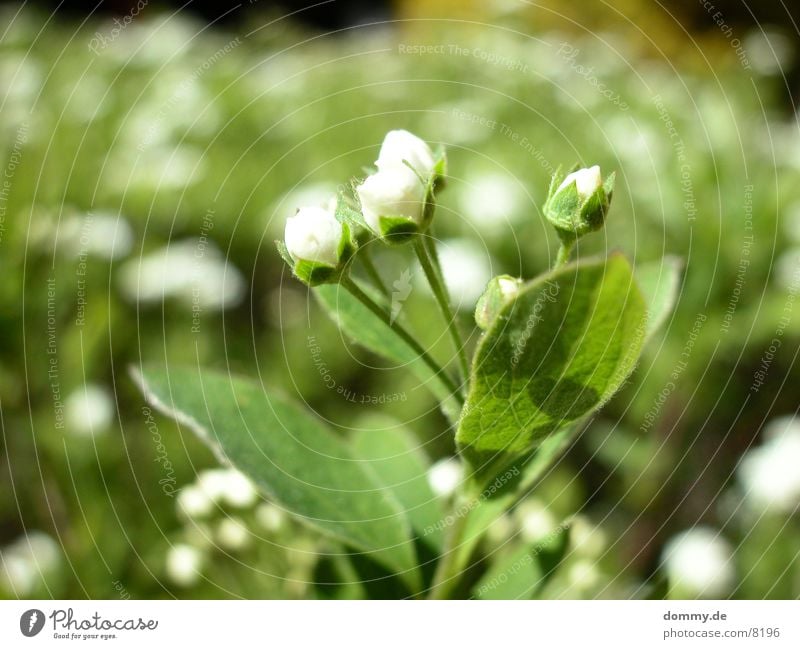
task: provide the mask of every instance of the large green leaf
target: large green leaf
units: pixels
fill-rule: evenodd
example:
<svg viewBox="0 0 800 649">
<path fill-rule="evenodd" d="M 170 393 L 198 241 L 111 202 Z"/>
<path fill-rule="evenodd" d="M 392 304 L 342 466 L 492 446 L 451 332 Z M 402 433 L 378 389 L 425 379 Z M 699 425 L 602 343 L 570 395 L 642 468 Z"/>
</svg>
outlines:
<svg viewBox="0 0 800 649">
<path fill-rule="evenodd" d="M 461 452 L 470 463 L 479 484 L 493 476 L 516 457 L 530 451 L 557 430 L 598 408 L 613 395 L 634 368 L 646 335 L 646 305 L 626 259 L 619 254 L 605 260 L 580 262 L 562 267 L 527 284 L 501 312 L 480 342 L 476 351 L 470 389 L 456 438 Z"/>
<path fill-rule="evenodd" d="M 453 422 L 457 419 L 461 406 L 454 397 L 445 377 L 435 372 L 420 358 L 416 351 L 410 346 L 388 325 L 339 285 L 330 284 L 317 287 L 314 292 L 324 309 L 345 334 L 365 348 L 391 361 L 408 367 L 439 401 L 443 412 Z"/>
<path fill-rule="evenodd" d="M 358 421 L 359 429 L 352 435 L 352 443 L 356 455 L 368 464 L 382 485 L 391 490 L 404 510 L 419 541 L 435 550 L 441 550 L 443 536 L 441 522 L 446 515 L 440 499 L 435 496 L 427 480 L 429 462 L 412 433 L 386 417 L 373 416 Z"/>
<path fill-rule="evenodd" d="M 134 374 L 151 406 L 192 429 L 223 460 L 231 463 L 255 482 L 267 496 L 310 525 L 361 552 L 399 574 L 414 588 L 420 587 L 413 541 L 403 509 L 391 493 L 376 478 L 366 463 L 354 456 L 348 444 L 331 433 L 319 420 L 287 398 L 271 391 L 269 395 L 255 382 L 225 374 L 193 368 L 165 369 L 146 367 Z"/>
</svg>

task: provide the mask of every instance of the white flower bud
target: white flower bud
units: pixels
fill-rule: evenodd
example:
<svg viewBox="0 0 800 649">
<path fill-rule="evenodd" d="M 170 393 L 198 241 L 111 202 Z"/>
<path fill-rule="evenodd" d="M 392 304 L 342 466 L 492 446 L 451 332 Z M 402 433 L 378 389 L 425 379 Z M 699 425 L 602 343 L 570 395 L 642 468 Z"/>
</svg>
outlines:
<svg viewBox="0 0 800 649">
<path fill-rule="evenodd" d="M 423 140 L 406 130 L 392 130 L 385 135 L 378 158 L 375 163 L 379 170 L 382 171 L 399 166 L 405 166 L 403 160 L 407 161 L 421 177 L 427 180 L 432 173 L 435 163 L 433 152 Z"/>
<path fill-rule="evenodd" d="M 342 224 L 337 220 L 332 212 L 320 207 L 304 207 L 299 209 L 295 215 L 287 219 L 285 231 L 285 242 L 286 248 L 294 260 L 320 263 L 335 267 L 339 264 L 339 249 L 343 234 Z"/>
<path fill-rule="evenodd" d="M 385 233 L 381 226 L 381 217 L 405 218 L 418 225 L 422 223 L 425 192 L 425 187 L 415 173 L 406 166 L 393 166 L 381 169 L 376 173 L 370 176 L 356 189 L 361 205 L 364 218 L 367 224 L 376 235 L 381 236 Z"/>
<path fill-rule="evenodd" d="M 568 174 L 562 180 L 562 173 L 559 169 L 553 176 L 548 196 L 543 209 L 545 216 L 556 229 L 562 241 L 570 247 L 581 237 L 590 232 L 595 231 L 603 227 L 610 206 L 615 184 L 614 172 L 604 180 L 598 165 L 588 168 L 580 169 Z"/>
<path fill-rule="evenodd" d="M 600 167 L 596 165 L 589 168 L 580 169 L 567 175 L 558 188 L 557 192 L 575 182 L 578 194 L 581 202 L 585 202 L 589 198 L 603 185 Z"/>
</svg>

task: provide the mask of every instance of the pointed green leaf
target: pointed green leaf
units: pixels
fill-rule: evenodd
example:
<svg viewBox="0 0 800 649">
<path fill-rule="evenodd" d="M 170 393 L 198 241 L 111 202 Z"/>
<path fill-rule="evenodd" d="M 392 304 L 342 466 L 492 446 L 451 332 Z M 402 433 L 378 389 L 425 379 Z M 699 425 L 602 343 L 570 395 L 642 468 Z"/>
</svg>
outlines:
<svg viewBox="0 0 800 649">
<path fill-rule="evenodd" d="M 481 340 L 476 351 L 470 389 L 456 438 L 461 452 L 472 466 L 478 484 L 493 477 L 496 470 L 533 449 L 555 431 L 598 408 L 613 395 L 634 368 L 644 342 L 646 305 L 625 258 L 619 254 L 602 261 L 588 261 L 567 265 L 531 282 L 506 306 Z"/>
<path fill-rule="evenodd" d="M 437 550 L 441 550 L 442 540 L 441 522 L 446 515 L 441 502 L 434 494 L 428 482 L 427 475 L 430 464 L 419 443 L 411 433 L 386 417 L 375 416 L 359 421 L 359 430 L 353 434 L 351 443 L 357 456 L 368 463 L 382 485 L 392 491 L 396 499 L 404 509 L 410 523 L 419 540 Z"/>
<path fill-rule="evenodd" d="M 191 429 L 214 451 L 221 461 L 229 462 L 253 480 L 268 497 L 311 526 L 362 552 L 399 574 L 415 588 L 419 583 L 416 557 L 408 523 L 398 502 L 378 481 L 368 467 L 354 455 L 348 445 L 329 431 L 321 421 L 285 397 L 273 392 L 267 393 L 259 384 L 242 378 L 196 368 L 162 368 L 147 367 L 133 374 L 152 407 Z"/>
</svg>

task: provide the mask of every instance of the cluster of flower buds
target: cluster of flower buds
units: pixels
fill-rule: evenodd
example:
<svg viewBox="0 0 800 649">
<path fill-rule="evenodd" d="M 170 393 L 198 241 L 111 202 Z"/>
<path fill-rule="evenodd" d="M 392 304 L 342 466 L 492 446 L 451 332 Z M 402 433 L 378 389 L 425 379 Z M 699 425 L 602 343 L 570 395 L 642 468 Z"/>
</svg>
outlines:
<svg viewBox="0 0 800 649">
<path fill-rule="evenodd" d="M 357 246 L 351 228 L 367 230 L 386 243 L 402 243 L 427 230 L 433 215 L 435 191 L 443 185 L 447 161 L 442 150 L 435 153 L 425 141 L 405 130 L 394 130 L 386 133 L 375 165 L 377 170 L 354 188 L 361 212 L 351 208 L 343 196 L 336 197 L 326 206 L 301 207 L 286 223 L 284 242 L 276 242 L 280 252 L 300 280 L 311 286 L 340 281 Z M 560 169 L 553 176 L 544 208 L 545 217 L 556 229 L 567 253 L 579 237 L 603 227 L 614 190 L 614 173 L 604 180 L 598 165 L 564 174 Z M 484 329 L 509 297 L 508 292 L 519 289 L 519 281 L 506 275 L 493 279 L 478 306 L 476 317 Z"/>
<path fill-rule="evenodd" d="M 437 154 L 420 138 L 405 130 L 393 130 L 386 134 L 375 164 L 377 171 L 366 178 L 355 190 L 361 209 L 360 215 L 348 207 L 342 197 L 334 198 L 326 207 L 314 206 L 301 207 L 286 223 L 284 242 L 275 242 L 279 250 L 298 278 L 310 286 L 338 282 L 356 248 L 350 227 L 359 224 L 387 243 L 401 243 L 424 231 L 432 219 L 434 191 L 443 184 L 446 163 L 443 151 Z"/>
<path fill-rule="evenodd" d="M 599 166 L 595 166 L 589 168 L 577 169 L 565 175 L 559 170 L 553 176 L 544 209 L 544 213 L 549 222 L 554 226 L 563 242 L 570 245 L 585 234 L 600 229 L 604 224 L 613 194 L 615 177 L 613 173 L 603 181 Z"/>
</svg>

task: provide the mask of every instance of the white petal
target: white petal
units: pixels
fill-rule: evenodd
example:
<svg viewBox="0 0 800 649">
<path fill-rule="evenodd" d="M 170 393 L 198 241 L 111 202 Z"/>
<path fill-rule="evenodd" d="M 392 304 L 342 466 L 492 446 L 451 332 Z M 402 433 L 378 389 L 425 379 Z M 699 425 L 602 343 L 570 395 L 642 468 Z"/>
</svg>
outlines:
<svg viewBox="0 0 800 649">
<path fill-rule="evenodd" d="M 394 130 L 387 133 L 382 144 L 378 159 L 375 163 L 379 170 L 383 170 L 398 166 L 404 166 L 403 160 L 407 161 L 423 178 L 427 178 L 432 172 L 435 161 L 430 147 L 420 138 L 406 130 Z"/>
<path fill-rule="evenodd" d="M 569 174 L 560 185 L 557 192 L 569 185 L 574 181 L 576 184 L 578 194 L 582 201 L 587 200 L 598 188 L 602 186 L 602 179 L 600 167 L 596 165 L 589 168 L 580 169 Z"/>
<path fill-rule="evenodd" d="M 356 188 L 365 220 L 374 233 L 380 235 L 380 217 L 406 217 L 417 223 L 421 223 L 425 188 L 413 171 L 404 166 L 382 169 L 371 175 L 360 185 Z"/>
</svg>

